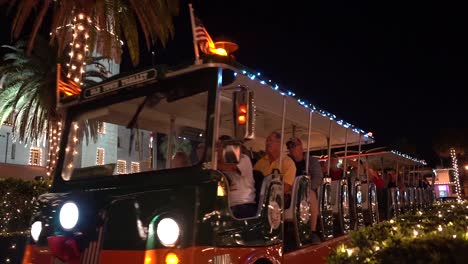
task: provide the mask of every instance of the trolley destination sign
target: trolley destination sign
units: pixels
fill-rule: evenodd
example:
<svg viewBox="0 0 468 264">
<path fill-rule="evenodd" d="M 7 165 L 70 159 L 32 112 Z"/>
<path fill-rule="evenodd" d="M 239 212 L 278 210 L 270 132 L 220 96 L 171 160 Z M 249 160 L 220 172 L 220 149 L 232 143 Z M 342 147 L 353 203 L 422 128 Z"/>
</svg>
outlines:
<svg viewBox="0 0 468 264">
<path fill-rule="evenodd" d="M 144 84 L 156 80 L 157 76 L 157 70 L 153 68 L 145 70 L 123 77 L 114 80 L 110 80 L 94 86 L 85 89 L 82 94 L 83 99 L 88 99 L 96 97 L 111 92 L 124 88 Z"/>
</svg>

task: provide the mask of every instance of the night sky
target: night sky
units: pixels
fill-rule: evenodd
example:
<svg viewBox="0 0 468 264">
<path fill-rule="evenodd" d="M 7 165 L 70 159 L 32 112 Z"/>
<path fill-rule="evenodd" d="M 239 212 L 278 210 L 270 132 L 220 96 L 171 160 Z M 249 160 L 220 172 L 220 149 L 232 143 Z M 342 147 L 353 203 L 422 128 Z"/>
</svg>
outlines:
<svg viewBox="0 0 468 264">
<path fill-rule="evenodd" d="M 468 129 L 468 96 L 461 94 L 468 85 L 467 76 L 468 43 L 467 39 L 468 23 L 464 8 L 443 2 L 433 3 L 429 1 L 306 1 L 302 2 L 242 1 L 202 1 L 193 1 L 195 10 L 214 40 L 229 40 L 237 43 L 240 47 L 235 56 L 240 63 L 254 69 L 310 102 L 365 130 L 374 132 L 376 143 L 371 147 L 386 146 L 407 141 L 418 153 L 407 153 L 420 159 L 426 159 L 433 167 L 438 159 L 432 150 L 433 138 L 442 128 Z M 193 57 L 187 2 L 183 2 L 176 26 L 177 31 L 173 42 L 168 45 L 168 49 L 157 51 L 159 61 L 184 60 Z"/>
<path fill-rule="evenodd" d="M 414 144 L 418 152 L 417 157 L 431 162 L 435 158 L 432 150 L 432 138 L 440 128 L 467 129 L 468 97 L 462 94 L 467 86 L 468 28 L 466 9 L 444 1 L 338 1 L 332 0 L 310 1 L 222 1 L 200 0 L 192 2 L 199 17 L 214 40 L 229 40 L 237 43 L 241 48 L 234 54 L 239 62 L 261 73 L 302 98 L 366 131 L 372 131 L 376 140 L 375 146 L 383 146 L 404 140 Z M 192 60 L 194 56 L 187 1 L 181 0 L 181 13 L 176 19 L 176 31 L 174 39 L 168 43 L 167 48 L 155 47 L 157 63 L 175 64 Z M 143 51 L 140 66 L 151 65 L 151 59 L 148 52 Z M 5 17 L 1 17 L 0 32 L 5 33 Z M 123 70 L 129 69 L 128 60 L 124 59 Z"/>
</svg>

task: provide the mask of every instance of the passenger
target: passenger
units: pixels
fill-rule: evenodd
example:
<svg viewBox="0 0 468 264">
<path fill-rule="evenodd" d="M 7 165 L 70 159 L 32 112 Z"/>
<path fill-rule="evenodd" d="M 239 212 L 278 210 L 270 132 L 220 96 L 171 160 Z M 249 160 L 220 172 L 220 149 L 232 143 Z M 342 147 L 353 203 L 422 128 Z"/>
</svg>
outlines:
<svg viewBox="0 0 468 264">
<path fill-rule="evenodd" d="M 200 162 L 203 158 L 204 153 L 205 149 L 205 144 L 202 142 L 198 144 L 195 151 L 196 155 L 196 161 L 195 159 L 194 164 Z"/>
<path fill-rule="evenodd" d="M 177 168 L 190 166 L 189 156 L 183 151 L 177 151 L 173 156 L 171 162 L 171 168 Z"/>
<path fill-rule="evenodd" d="M 262 172 L 264 176 L 270 175 L 272 173 L 273 169 L 280 169 L 280 171 L 283 175 L 285 199 L 285 205 L 288 205 L 287 201 L 287 196 L 291 197 L 290 196 L 292 189 L 292 187 L 296 173 L 296 168 L 294 163 L 292 159 L 288 156 L 284 155 L 282 159 L 282 166 L 283 167 L 279 168 L 279 163 L 281 140 L 281 134 L 277 132 L 273 132 L 266 138 L 265 151 L 266 151 L 264 156 L 255 163 L 254 169 Z"/>
<path fill-rule="evenodd" d="M 379 175 L 378 171 L 372 168 L 369 168 L 368 171 L 369 171 L 368 176 L 369 174 L 369 179 L 376 185 L 376 189 L 382 189 L 384 185 L 384 181 L 380 174 Z"/>
<path fill-rule="evenodd" d="M 323 173 L 324 178 L 328 178 L 328 167 L 327 160 L 320 160 L 320 163 L 319 161 L 322 171 L 322 175 Z"/>
<path fill-rule="evenodd" d="M 391 169 L 387 171 L 387 176 L 389 180 L 388 185 L 387 183 L 387 188 L 396 188 L 397 186 L 397 175 L 395 170 L 393 169 Z"/>
<path fill-rule="evenodd" d="M 343 169 L 338 167 L 338 162 L 339 160 L 337 155 L 336 154 L 332 154 L 331 156 L 330 163 L 330 171 L 329 173 L 332 181 L 335 180 L 341 180 L 343 177 Z"/>
<path fill-rule="evenodd" d="M 359 181 L 361 180 L 360 175 L 358 169 L 358 165 L 358 161 L 353 159 L 348 159 L 347 164 L 348 162 L 348 170 L 347 174 L 350 178 L 352 182 Z M 360 168 L 359 168 L 360 171 L 362 169 Z"/>
<path fill-rule="evenodd" d="M 405 183 L 404 183 L 403 179 L 402 179 L 398 181 L 398 187 L 400 192 L 404 192 L 407 188 Z"/>
<path fill-rule="evenodd" d="M 430 183 L 429 182 L 425 176 L 423 176 L 421 181 L 421 185 L 423 189 L 428 189 L 430 187 Z"/>
<path fill-rule="evenodd" d="M 316 229 L 319 212 L 317 192 L 318 189 L 322 183 L 323 177 L 322 168 L 317 158 L 310 155 L 309 158 L 309 167 L 306 173 L 306 158 L 303 147 L 302 141 L 298 138 L 293 138 L 286 143 L 289 153 L 289 154 L 295 163 L 296 167 L 296 176 L 305 175 L 310 176 L 311 180 L 310 198 L 311 206 L 311 240 L 312 244 L 318 244 L 321 242 L 320 238 L 316 232 Z"/>
<path fill-rule="evenodd" d="M 253 176 L 253 170 L 250 158 L 246 155 L 241 153 L 239 163 L 237 164 L 227 164 L 223 162 L 223 144 L 228 140 L 233 140 L 230 136 L 224 135 L 219 138 L 217 145 L 218 161 L 218 169 L 228 178 L 229 186 L 229 195 L 228 197 L 231 210 L 233 214 L 236 218 L 245 218 L 255 216 L 257 210 L 257 206 L 255 203 L 255 184 Z"/>
</svg>

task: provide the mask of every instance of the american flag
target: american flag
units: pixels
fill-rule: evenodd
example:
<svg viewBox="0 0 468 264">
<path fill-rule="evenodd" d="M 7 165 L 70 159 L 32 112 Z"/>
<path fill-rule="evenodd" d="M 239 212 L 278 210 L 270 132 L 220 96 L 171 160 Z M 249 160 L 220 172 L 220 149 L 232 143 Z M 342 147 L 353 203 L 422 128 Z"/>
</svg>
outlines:
<svg viewBox="0 0 468 264">
<path fill-rule="evenodd" d="M 214 42 L 213 41 L 199 18 L 195 16 L 194 18 L 195 20 L 195 39 L 197 42 L 199 46 L 201 51 L 206 54 L 211 54 L 213 53 L 209 50 L 215 48 Z"/>
<path fill-rule="evenodd" d="M 58 81 L 58 90 L 68 96 L 80 94 L 81 93 L 81 89 L 80 88 L 74 81 L 70 80 L 62 81 L 60 78 Z"/>
<path fill-rule="evenodd" d="M 57 86 L 56 88 L 58 93 L 62 93 L 66 95 L 67 96 L 75 95 L 79 95 L 81 93 L 81 89 L 79 85 L 72 80 L 66 77 L 62 77 L 61 65 L 57 63 Z"/>
</svg>

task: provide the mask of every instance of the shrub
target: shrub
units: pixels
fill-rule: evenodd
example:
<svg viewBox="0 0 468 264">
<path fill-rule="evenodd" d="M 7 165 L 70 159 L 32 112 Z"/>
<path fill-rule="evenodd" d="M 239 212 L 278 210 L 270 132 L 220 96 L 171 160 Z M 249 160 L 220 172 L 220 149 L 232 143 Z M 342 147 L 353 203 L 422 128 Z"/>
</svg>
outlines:
<svg viewBox="0 0 468 264">
<path fill-rule="evenodd" d="M 49 191 L 50 183 L 45 181 L 28 181 L 12 178 L 8 178 L 4 179 L 0 179 L 0 236 L 7 236 L 21 233 L 29 229 L 34 204 L 38 196 L 48 191 Z"/>
<path fill-rule="evenodd" d="M 439 203 L 426 210 L 400 216 L 387 222 L 383 222 L 372 227 L 367 227 L 351 232 L 346 246 L 342 244 L 328 256 L 327 263 L 331 264 L 352 263 L 386 263 L 413 264 L 422 263 L 426 264 L 433 263 L 465 263 L 468 258 L 468 203 Z"/>
</svg>

